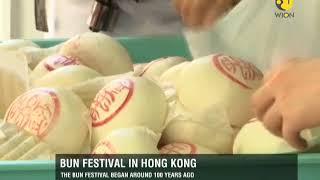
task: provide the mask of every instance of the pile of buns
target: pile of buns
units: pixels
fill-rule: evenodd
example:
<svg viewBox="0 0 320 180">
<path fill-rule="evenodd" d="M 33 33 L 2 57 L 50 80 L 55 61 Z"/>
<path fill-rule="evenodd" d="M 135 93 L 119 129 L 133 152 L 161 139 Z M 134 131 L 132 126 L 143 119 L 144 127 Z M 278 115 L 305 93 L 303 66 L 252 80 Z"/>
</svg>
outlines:
<svg viewBox="0 0 320 180">
<path fill-rule="evenodd" d="M 249 121 L 255 117 L 250 108 L 250 97 L 260 85 L 264 75 L 254 65 L 240 59 L 222 54 L 215 54 L 190 61 L 182 57 L 167 57 L 153 60 L 148 63 L 134 64 L 128 51 L 116 40 L 104 34 L 90 32 L 79 35 L 59 45 L 48 48 L 41 48 L 29 40 L 9 40 L 0 44 L 0 81 L 1 91 L 0 116 L 1 120 L 0 133 L 0 159 L 5 160 L 32 159 L 53 159 L 55 154 L 78 154 L 82 153 L 107 154 L 205 154 L 277 153 L 298 152 L 281 139 L 273 136 L 257 121 Z M 310 142 L 310 147 L 317 145 L 317 130 L 311 130 L 306 132 L 304 137 Z"/>
</svg>

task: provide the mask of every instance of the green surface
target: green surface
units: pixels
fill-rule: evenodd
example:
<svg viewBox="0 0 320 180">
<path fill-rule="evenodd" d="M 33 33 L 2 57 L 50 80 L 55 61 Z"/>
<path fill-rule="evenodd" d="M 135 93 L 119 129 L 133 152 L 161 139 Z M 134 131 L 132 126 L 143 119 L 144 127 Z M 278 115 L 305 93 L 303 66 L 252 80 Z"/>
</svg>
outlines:
<svg viewBox="0 0 320 180">
<path fill-rule="evenodd" d="M 320 154 L 302 154 L 298 156 L 298 160 L 299 164 L 298 169 L 298 174 L 299 180 L 319 180 L 320 178 Z"/>
<path fill-rule="evenodd" d="M 55 165 L 54 161 L 0 161 L 0 179 L 3 180 L 54 180 L 55 178 Z"/>
<path fill-rule="evenodd" d="M 175 37 L 169 36 L 171 37 L 160 37 L 128 38 L 119 38 L 120 43 L 126 47 L 136 63 L 142 62 L 146 62 L 153 59 L 165 56 L 183 56 L 191 60 L 191 56 L 188 50 L 184 39 L 180 36 Z M 22 162 L 16 161 L 12 162 L 0 161 L 0 180 L 55 180 L 55 165 L 53 161 L 27 161 Z M 299 180 L 320 180 L 320 154 L 304 154 L 299 156 L 299 169 L 298 173 L 299 177 Z M 60 43 L 64 41 L 64 39 L 57 39 L 53 40 L 36 40 L 34 41 L 42 47 L 49 47 Z M 240 176 L 237 180 L 241 180 Z M 250 163 L 256 163 L 254 161 Z M 254 168 L 251 170 L 254 171 Z M 226 171 L 227 174 L 227 168 Z"/>
</svg>

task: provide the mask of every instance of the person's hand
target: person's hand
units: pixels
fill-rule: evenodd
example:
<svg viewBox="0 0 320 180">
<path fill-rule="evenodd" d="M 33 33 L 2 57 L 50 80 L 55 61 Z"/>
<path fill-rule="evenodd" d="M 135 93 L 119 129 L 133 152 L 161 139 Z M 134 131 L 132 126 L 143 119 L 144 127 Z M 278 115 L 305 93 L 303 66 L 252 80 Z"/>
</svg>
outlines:
<svg viewBox="0 0 320 180">
<path fill-rule="evenodd" d="M 281 65 L 270 72 L 265 78 L 265 83 L 253 96 L 253 105 L 256 115 L 263 123 L 266 128 L 275 135 L 282 137 L 291 145 L 296 148 L 303 150 L 307 147 L 306 141 L 300 136 L 300 132 L 305 129 L 309 129 L 320 126 L 320 59 L 309 59 L 302 61 L 292 60 L 285 64 Z"/>
<path fill-rule="evenodd" d="M 181 16 L 184 23 L 188 26 L 195 29 L 204 28 L 208 27 L 214 24 L 218 18 L 219 19 L 222 16 L 237 4 L 240 0 L 174 0 L 174 2 L 176 9 Z"/>
</svg>

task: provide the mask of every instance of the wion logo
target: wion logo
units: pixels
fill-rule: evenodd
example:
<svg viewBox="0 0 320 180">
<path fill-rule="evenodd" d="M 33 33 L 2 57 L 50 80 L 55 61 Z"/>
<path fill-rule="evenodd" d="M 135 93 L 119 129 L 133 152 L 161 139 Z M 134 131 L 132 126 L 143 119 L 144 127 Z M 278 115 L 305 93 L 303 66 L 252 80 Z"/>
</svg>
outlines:
<svg viewBox="0 0 320 180">
<path fill-rule="evenodd" d="M 276 5 L 279 10 L 282 10 L 279 12 L 275 12 L 275 16 L 278 18 L 283 18 L 285 19 L 290 18 L 294 18 L 295 15 L 293 11 L 292 13 L 291 11 L 294 5 L 294 0 L 275 0 Z"/>
</svg>

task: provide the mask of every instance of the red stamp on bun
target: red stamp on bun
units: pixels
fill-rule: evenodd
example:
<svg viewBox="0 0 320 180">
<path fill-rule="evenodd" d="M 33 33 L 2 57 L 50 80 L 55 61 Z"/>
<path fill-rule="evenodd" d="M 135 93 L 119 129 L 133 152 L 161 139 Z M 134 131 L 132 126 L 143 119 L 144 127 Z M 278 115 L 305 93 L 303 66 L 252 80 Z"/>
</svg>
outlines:
<svg viewBox="0 0 320 180">
<path fill-rule="evenodd" d="M 216 68 L 227 77 L 234 82 L 247 89 L 251 89 L 254 88 L 250 86 L 250 82 L 262 80 L 263 76 L 262 72 L 258 69 L 252 64 L 243 60 L 228 56 L 220 54 L 218 54 L 213 56 L 213 63 Z"/>
<path fill-rule="evenodd" d="M 197 153 L 197 149 L 195 145 L 187 143 L 171 143 L 173 144 L 169 144 L 161 148 L 160 151 L 161 154 L 195 154 Z"/>
<path fill-rule="evenodd" d="M 92 126 L 95 127 L 101 126 L 112 120 L 128 103 L 130 100 L 133 94 L 134 88 L 134 83 L 132 80 L 128 79 L 122 79 L 120 80 L 112 81 L 112 82 L 99 91 L 94 100 L 90 108 L 90 115 L 92 119 Z"/>
<path fill-rule="evenodd" d="M 48 71 L 52 71 L 61 67 L 72 65 L 79 65 L 82 63 L 77 59 L 79 58 L 71 57 L 72 56 L 55 55 L 50 57 L 44 62 L 44 66 Z"/>
<path fill-rule="evenodd" d="M 116 151 L 114 147 L 109 140 L 105 139 L 107 140 L 104 140 L 97 144 L 92 153 L 93 154 L 102 154 L 106 155 L 111 154 L 116 154 Z"/>
<path fill-rule="evenodd" d="M 32 90 L 18 97 L 10 106 L 6 115 L 4 119 L 8 123 L 15 124 L 18 129 L 23 129 L 32 134 L 40 138 L 42 138 L 47 135 L 47 134 L 56 122 L 59 116 L 60 112 L 60 102 L 55 92 L 48 89 L 35 89 L 37 90 Z"/>
</svg>

